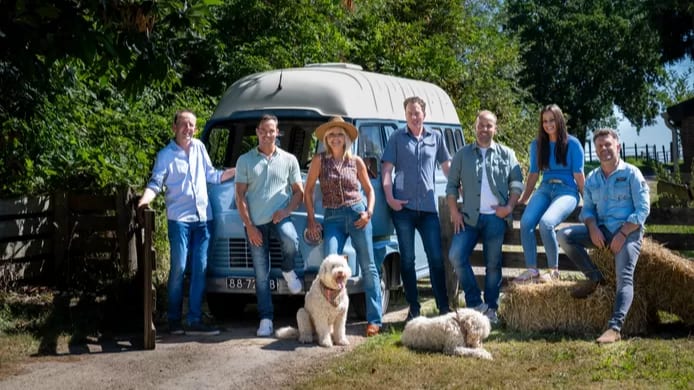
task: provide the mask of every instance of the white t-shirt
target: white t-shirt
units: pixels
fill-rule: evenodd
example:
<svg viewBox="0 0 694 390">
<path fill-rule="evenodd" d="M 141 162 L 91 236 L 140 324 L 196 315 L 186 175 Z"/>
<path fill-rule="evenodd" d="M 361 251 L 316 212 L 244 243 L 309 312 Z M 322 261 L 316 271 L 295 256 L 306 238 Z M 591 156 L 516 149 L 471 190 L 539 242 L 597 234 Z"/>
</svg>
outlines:
<svg viewBox="0 0 694 390">
<path fill-rule="evenodd" d="M 481 188 L 480 205 L 480 214 L 495 214 L 495 210 L 491 206 L 497 206 L 499 203 L 497 198 L 492 191 L 489 185 L 487 174 L 486 165 L 486 161 L 485 157 L 488 150 L 488 148 L 480 148 L 481 153 L 483 158 L 482 173 Z"/>
</svg>

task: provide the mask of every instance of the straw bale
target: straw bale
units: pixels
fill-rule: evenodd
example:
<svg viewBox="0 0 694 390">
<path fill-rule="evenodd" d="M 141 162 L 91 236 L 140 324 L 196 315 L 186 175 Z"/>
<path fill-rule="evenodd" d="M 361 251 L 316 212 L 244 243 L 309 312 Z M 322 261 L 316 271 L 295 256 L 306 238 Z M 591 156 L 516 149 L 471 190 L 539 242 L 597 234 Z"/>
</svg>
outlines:
<svg viewBox="0 0 694 390">
<path fill-rule="evenodd" d="M 547 284 L 512 285 L 505 292 L 499 311 L 499 315 L 505 322 L 509 329 L 524 332 L 555 331 L 578 335 L 592 334 L 599 334 L 604 330 L 612 314 L 615 292 L 613 286 L 599 286 L 594 293 L 585 299 L 576 299 L 570 296 L 570 292 L 576 282 L 561 281 Z M 649 307 L 646 300 L 636 297 L 621 332 L 626 335 L 644 334 L 651 328 L 657 318 L 653 308 Z"/>
<path fill-rule="evenodd" d="M 602 331 L 611 317 L 616 294 L 615 289 L 616 285 L 614 255 L 607 249 L 595 249 L 590 252 L 591 259 L 604 277 L 605 283 L 586 299 L 575 299 L 570 296 L 570 292 L 575 282 L 559 282 L 548 284 L 514 285 L 507 289 L 502 300 L 499 314 L 510 329 L 521 331 L 559 331 L 575 334 L 596 333 Z M 694 324 L 694 262 L 678 255 L 650 238 L 644 238 L 634 277 L 634 298 L 622 330 L 624 335 L 643 334 L 657 322 L 657 311 L 660 310 L 676 314 L 688 325 Z"/>
<path fill-rule="evenodd" d="M 690 325 L 694 324 L 694 263 L 687 259 L 666 248 L 656 241 L 646 237 L 643 242 L 634 277 L 634 286 L 635 294 L 645 297 L 649 304 L 657 309 L 678 315 L 684 322 Z M 591 258 L 603 275 L 608 285 L 615 286 L 614 256 L 606 249 L 604 250 L 593 250 Z"/>
</svg>

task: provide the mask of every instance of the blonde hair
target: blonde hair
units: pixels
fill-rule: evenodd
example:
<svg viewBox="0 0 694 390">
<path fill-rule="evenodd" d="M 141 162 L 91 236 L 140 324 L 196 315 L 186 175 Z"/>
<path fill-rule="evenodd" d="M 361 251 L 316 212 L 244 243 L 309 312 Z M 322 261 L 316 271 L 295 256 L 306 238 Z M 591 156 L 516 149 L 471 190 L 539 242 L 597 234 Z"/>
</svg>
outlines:
<svg viewBox="0 0 694 390">
<path fill-rule="evenodd" d="M 342 157 L 344 158 L 351 159 L 352 157 L 351 149 L 352 145 L 352 141 L 350 137 L 341 127 L 336 126 L 331 128 L 326 131 L 322 140 L 323 144 L 325 147 L 326 151 L 332 155 L 333 151 L 331 147 L 327 141 L 329 135 L 335 133 L 339 133 L 344 135 L 344 149 Z"/>
</svg>

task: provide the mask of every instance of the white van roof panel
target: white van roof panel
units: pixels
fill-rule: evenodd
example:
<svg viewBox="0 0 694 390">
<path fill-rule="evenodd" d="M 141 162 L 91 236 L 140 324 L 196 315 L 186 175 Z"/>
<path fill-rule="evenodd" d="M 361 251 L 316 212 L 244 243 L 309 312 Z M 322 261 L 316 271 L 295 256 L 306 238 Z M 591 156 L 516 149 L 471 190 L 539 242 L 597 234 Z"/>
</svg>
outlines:
<svg viewBox="0 0 694 390">
<path fill-rule="evenodd" d="M 246 76 L 238 80 L 227 90 L 210 120 L 222 120 L 240 112 L 261 110 L 271 113 L 275 110 L 311 110 L 325 116 L 339 115 L 354 118 L 375 118 L 405 121 L 403 105 L 404 98 L 412 96 L 420 96 L 426 103 L 426 122 L 459 124 L 459 119 L 453 103 L 445 91 L 432 83 L 379 74 L 360 70 L 358 66 L 344 66 L 347 64 L 313 64 L 303 68 L 292 68 L 262 72 Z"/>
</svg>

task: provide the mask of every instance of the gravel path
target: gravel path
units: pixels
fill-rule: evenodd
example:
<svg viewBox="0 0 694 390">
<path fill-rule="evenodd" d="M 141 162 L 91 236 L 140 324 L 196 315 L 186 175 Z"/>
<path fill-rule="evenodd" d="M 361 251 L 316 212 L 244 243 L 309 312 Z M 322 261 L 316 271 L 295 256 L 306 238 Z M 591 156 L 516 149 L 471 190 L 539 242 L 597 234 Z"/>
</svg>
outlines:
<svg viewBox="0 0 694 390">
<path fill-rule="evenodd" d="M 91 389 L 259 389 L 286 388 L 292 385 L 295 372 L 306 370 L 318 360 L 326 363 L 330 358 L 348 352 L 365 340 L 363 333 L 365 326 L 363 322 L 348 323 L 348 337 L 351 344 L 345 347 L 322 348 L 316 345 L 303 345 L 295 341 L 255 337 L 256 321 L 249 319 L 224 323 L 219 336 L 175 336 L 158 333 L 156 349 L 152 351 L 134 350 L 128 338 L 116 339 L 107 343 L 92 342 L 60 351 L 58 356 L 32 358 L 13 375 L 0 379 L 0 389 Z M 387 313 L 384 320 L 386 324 L 405 320 L 406 312 L 405 308 Z M 275 320 L 276 326 L 295 325 L 295 321 L 289 315 Z"/>
</svg>

